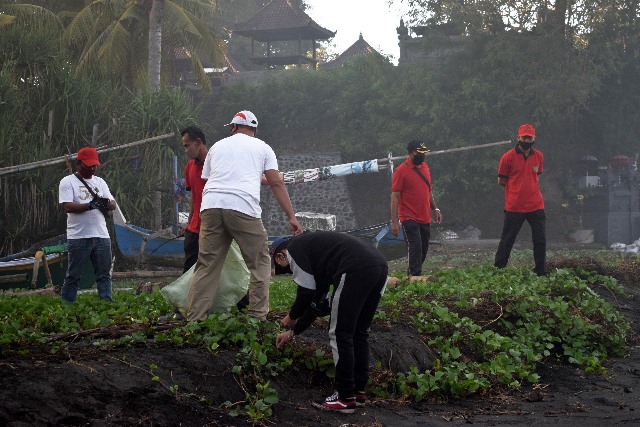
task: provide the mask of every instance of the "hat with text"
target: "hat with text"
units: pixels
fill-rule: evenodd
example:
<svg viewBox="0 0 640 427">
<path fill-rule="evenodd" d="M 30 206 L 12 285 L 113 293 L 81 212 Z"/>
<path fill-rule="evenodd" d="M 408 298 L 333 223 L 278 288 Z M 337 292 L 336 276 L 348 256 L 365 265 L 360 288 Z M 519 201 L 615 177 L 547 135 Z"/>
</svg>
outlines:
<svg viewBox="0 0 640 427">
<path fill-rule="evenodd" d="M 258 125 L 258 121 L 255 115 L 251 112 L 247 110 L 243 110 L 235 114 L 231 122 L 226 125 L 226 126 L 234 124 L 247 126 L 257 128 Z"/>
<path fill-rule="evenodd" d="M 536 135 L 534 126 L 533 126 L 529 124 L 524 124 L 519 127 L 518 132 L 518 137 L 529 136 L 535 138 Z"/>
<path fill-rule="evenodd" d="M 98 153 L 96 149 L 91 147 L 84 147 L 78 151 L 77 156 L 77 160 L 82 162 L 85 166 L 89 167 L 96 166 L 102 166 L 98 159 Z"/>
<path fill-rule="evenodd" d="M 419 140 L 413 140 L 408 143 L 407 147 L 407 151 L 409 152 L 416 151 L 419 153 L 425 153 L 429 152 L 429 151 L 423 142 Z"/>
</svg>

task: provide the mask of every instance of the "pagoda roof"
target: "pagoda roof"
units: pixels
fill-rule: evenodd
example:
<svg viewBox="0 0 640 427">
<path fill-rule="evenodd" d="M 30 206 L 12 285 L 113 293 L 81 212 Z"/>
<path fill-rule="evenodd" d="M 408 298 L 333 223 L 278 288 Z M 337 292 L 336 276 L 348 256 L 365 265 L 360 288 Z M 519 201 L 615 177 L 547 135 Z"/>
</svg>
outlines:
<svg viewBox="0 0 640 427">
<path fill-rule="evenodd" d="M 306 40 L 324 40 L 332 38 L 336 33 L 322 27 L 312 19 L 299 7 L 291 2 L 291 0 L 271 0 L 267 5 L 245 23 L 236 24 L 233 32 L 242 36 L 251 37 L 256 40 L 261 42 L 278 41 L 288 41 L 301 39 Z"/>
<path fill-rule="evenodd" d="M 321 67 L 324 69 L 330 69 L 339 67 L 343 65 L 347 62 L 354 58 L 371 54 L 375 54 L 380 55 L 380 53 L 375 49 L 367 42 L 366 42 L 363 37 L 360 33 L 359 39 L 341 54 L 333 60 L 326 63 Z"/>
</svg>

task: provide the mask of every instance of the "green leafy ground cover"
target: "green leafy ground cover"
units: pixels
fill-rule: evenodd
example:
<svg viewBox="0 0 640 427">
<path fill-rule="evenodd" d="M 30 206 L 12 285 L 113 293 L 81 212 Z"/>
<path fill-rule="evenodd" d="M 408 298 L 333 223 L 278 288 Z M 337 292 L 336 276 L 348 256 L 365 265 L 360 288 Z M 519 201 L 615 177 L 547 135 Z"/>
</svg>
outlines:
<svg viewBox="0 0 640 427">
<path fill-rule="evenodd" d="M 629 324 L 620 313 L 598 295 L 597 290 L 604 289 L 615 294 L 623 291 L 614 278 L 590 271 L 590 267 L 612 268 L 630 262 L 618 256 L 594 253 L 589 258 L 579 252 L 551 257 L 550 264 L 574 263 L 570 268 L 555 268 L 549 277 L 537 278 L 525 264 L 532 259 L 530 251 L 515 251 L 513 264 L 517 267 L 499 270 L 490 265 L 488 254 L 467 252 L 463 254 L 439 253 L 430 258 L 428 265 L 439 265 L 438 282 L 410 282 L 405 279 L 394 289 L 387 289 L 376 317 L 377 324 L 410 326 L 436 356 L 430 368 L 423 370 L 413 367 L 403 372 L 387 372 L 379 365 L 374 367 L 368 392 L 372 395 L 386 398 L 419 401 L 431 396 L 462 396 L 520 386 L 525 382 L 536 383 L 539 378 L 536 370 L 539 364 L 552 361 L 580 367 L 587 373 L 601 373 L 608 357 L 624 354 L 629 334 Z M 270 385 L 272 380 L 289 367 L 314 370 L 327 377 L 333 377 L 333 366 L 329 354 L 321 346 L 297 344 L 282 351 L 274 347 L 278 316 L 286 311 L 294 298 L 295 286 L 290 278 L 276 278 L 271 288 L 272 322 L 263 323 L 236 313 L 216 315 L 198 324 L 158 324 L 158 317 L 173 310 L 158 291 L 137 295 L 128 290 L 117 291 L 114 303 L 101 302 L 93 295 L 82 295 L 70 306 L 51 296 L 0 296 L 0 346 L 3 354 L 42 351 L 55 353 L 68 351 L 73 346 L 84 345 L 99 350 L 122 346 L 147 346 L 200 347 L 214 354 L 231 351 L 235 353 L 235 365 L 232 371 L 247 396 L 240 402 L 227 402 L 224 406 L 231 415 L 245 414 L 255 421 L 268 417 L 278 400 L 277 391 Z M 165 386 L 170 393 L 180 394 L 179 383 Z M 391 264 L 392 271 L 402 271 L 404 263 Z M 583 266 L 579 265 L 580 258 L 589 261 Z M 150 381 L 155 378 L 150 366 Z"/>
</svg>

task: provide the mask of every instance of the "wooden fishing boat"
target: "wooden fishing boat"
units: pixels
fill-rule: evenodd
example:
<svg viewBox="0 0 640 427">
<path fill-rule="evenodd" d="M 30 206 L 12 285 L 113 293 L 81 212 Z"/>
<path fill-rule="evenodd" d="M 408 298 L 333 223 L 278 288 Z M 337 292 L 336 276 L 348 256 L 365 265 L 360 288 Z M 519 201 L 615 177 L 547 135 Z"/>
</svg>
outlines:
<svg viewBox="0 0 640 427">
<path fill-rule="evenodd" d="M 394 236 L 390 231 L 391 223 L 382 223 L 354 230 L 345 231 L 345 233 L 358 238 L 378 248 L 388 261 L 403 257 L 407 255 L 403 232 L 402 228 L 400 227 L 398 236 Z"/>
<path fill-rule="evenodd" d="M 180 267 L 184 264 L 184 237 L 174 234 L 170 228 L 156 232 L 128 223 L 119 207 L 113 212 L 114 226 L 118 249 L 124 258 L 137 263 L 151 263 L 156 265 Z M 358 229 L 345 231 L 344 232 L 359 238 L 376 247 L 389 259 L 395 259 L 406 255 L 404 239 L 401 229 L 398 238 L 389 232 L 390 226 L 389 222 Z M 269 243 L 279 236 L 269 236 Z"/>
<path fill-rule="evenodd" d="M 68 248 L 65 235 L 61 235 L 36 244 L 25 251 L 0 258 L 0 290 L 21 289 L 39 289 L 47 287 L 62 286 L 68 266 Z M 91 263 L 87 262 L 79 287 L 85 289 L 92 287 L 95 282 L 95 277 Z"/>
<path fill-rule="evenodd" d="M 176 234 L 170 229 L 161 230 L 156 232 L 129 223 L 118 206 L 113 212 L 115 235 L 118 249 L 123 257 L 138 264 L 143 262 L 166 266 L 182 267 L 184 263 L 184 237 Z"/>
</svg>

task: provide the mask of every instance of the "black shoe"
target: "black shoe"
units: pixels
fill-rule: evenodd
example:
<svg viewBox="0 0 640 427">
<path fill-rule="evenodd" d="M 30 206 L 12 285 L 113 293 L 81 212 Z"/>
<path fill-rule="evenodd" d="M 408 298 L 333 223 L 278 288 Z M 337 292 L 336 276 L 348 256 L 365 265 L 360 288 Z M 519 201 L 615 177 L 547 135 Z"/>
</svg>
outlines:
<svg viewBox="0 0 640 427">
<path fill-rule="evenodd" d="M 237 309 L 240 311 L 242 311 L 246 309 L 249 305 L 249 297 L 247 292 L 242 298 L 236 305 Z"/>
<path fill-rule="evenodd" d="M 344 400 L 339 398 L 338 392 L 335 392 L 334 394 L 328 397 L 324 401 L 318 402 L 312 402 L 312 406 L 318 409 L 325 411 L 330 411 L 348 414 L 354 413 L 356 408 L 356 403 L 354 398 L 352 397 Z"/>
<path fill-rule="evenodd" d="M 180 321 L 184 320 L 184 316 L 177 310 L 165 316 L 160 316 L 159 321 L 160 322 L 179 321 Z"/>
</svg>

